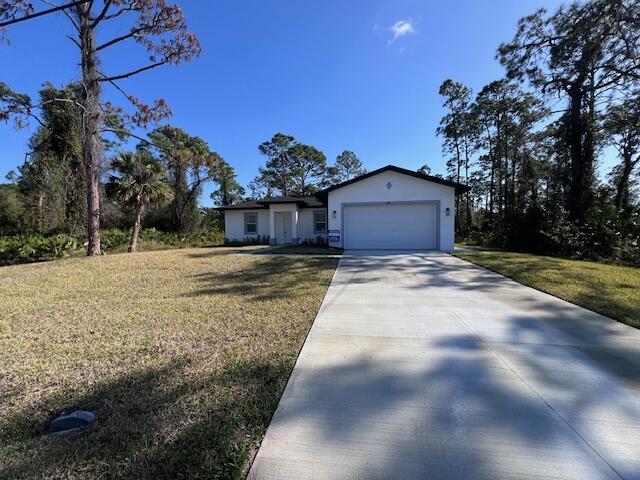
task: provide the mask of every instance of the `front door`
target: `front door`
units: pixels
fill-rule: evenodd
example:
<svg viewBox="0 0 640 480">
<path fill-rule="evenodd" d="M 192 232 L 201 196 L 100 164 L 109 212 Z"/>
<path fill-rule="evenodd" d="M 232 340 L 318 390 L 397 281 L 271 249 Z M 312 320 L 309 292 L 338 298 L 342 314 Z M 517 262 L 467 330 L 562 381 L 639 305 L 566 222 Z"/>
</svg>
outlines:
<svg viewBox="0 0 640 480">
<path fill-rule="evenodd" d="M 275 218 L 276 244 L 291 244 L 292 234 L 291 230 L 292 228 L 292 217 L 291 212 L 275 212 Z"/>
</svg>

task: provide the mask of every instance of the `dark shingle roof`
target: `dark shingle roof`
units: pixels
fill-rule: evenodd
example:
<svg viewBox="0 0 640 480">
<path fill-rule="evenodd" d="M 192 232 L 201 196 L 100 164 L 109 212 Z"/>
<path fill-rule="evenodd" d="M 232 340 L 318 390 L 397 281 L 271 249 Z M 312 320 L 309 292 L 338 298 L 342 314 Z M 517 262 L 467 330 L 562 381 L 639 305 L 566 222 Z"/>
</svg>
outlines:
<svg viewBox="0 0 640 480">
<path fill-rule="evenodd" d="M 261 199 L 242 202 L 229 206 L 223 206 L 218 208 L 218 210 L 236 210 L 259 209 L 266 209 L 271 204 L 294 203 L 303 208 L 315 208 L 324 207 L 325 203 L 319 200 L 314 196 L 278 196 L 276 197 L 268 197 Z"/>
<path fill-rule="evenodd" d="M 240 202 L 236 204 L 227 206 L 223 206 L 216 208 L 219 210 L 238 210 L 253 209 L 251 210 L 260 209 L 265 209 L 269 207 L 261 204 L 254 200 L 249 200 L 251 201 L 246 201 Z"/>
<path fill-rule="evenodd" d="M 284 203 L 295 203 L 304 208 L 307 207 L 321 207 L 325 205 L 324 203 L 320 201 L 314 196 L 279 196 L 275 197 L 267 197 L 256 202 L 264 205 Z"/>
</svg>

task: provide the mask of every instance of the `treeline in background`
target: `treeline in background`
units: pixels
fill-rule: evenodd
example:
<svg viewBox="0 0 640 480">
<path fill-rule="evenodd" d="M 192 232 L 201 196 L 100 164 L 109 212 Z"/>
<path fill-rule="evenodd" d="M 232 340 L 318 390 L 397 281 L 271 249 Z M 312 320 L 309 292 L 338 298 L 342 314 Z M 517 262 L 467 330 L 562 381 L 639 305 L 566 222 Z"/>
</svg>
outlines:
<svg viewBox="0 0 640 480">
<path fill-rule="evenodd" d="M 437 130 L 447 159 L 447 178 L 472 186 L 471 191 L 456 200 L 457 240 L 511 250 L 640 265 L 640 207 L 638 191 L 640 154 L 640 0 L 593 0 L 566 5 L 551 13 L 542 9 L 520 20 L 514 39 L 499 46 L 496 59 L 505 67 L 506 75 L 475 92 L 456 80 L 445 80 L 440 88 L 445 113 Z M 211 196 L 215 205 L 228 205 L 244 199 L 275 195 L 309 195 L 322 188 L 366 172 L 356 154 L 345 150 L 330 166 L 323 152 L 280 132 L 257 147 L 266 160 L 246 190 L 238 183 L 234 169 L 202 139 L 168 124 L 136 137 L 140 143 L 130 152 L 121 148 L 133 135 L 121 127 L 123 117 L 107 109 L 102 119 L 104 133 L 95 143 L 102 147 L 97 175 L 100 192 L 95 192 L 96 179 L 87 177 L 86 133 L 82 122 L 86 99 L 78 82 L 61 89 L 47 83 L 41 91 L 39 127 L 30 140 L 24 162 L 0 188 L 0 264 L 49 258 L 81 250 L 87 243 L 87 233 L 106 251 L 137 250 L 139 240 L 146 249 L 161 246 L 217 245 L 223 243 L 223 215 L 215 209 L 201 207 L 202 188 L 210 182 L 216 186 Z M 0 101 L 9 104 L 9 112 L 22 113 L 32 105 L 0 82 Z M 101 199 L 97 223 L 87 211 L 88 197 Z M 614 167 L 603 171 L 603 157 L 614 158 Z M 89 241 L 88 254 L 101 251 Z M 96 236 L 91 227 L 99 223 L 101 234 Z M 418 170 L 430 174 L 428 164 Z"/>
<path fill-rule="evenodd" d="M 223 213 L 216 209 L 201 206 L 204 185 L 211 184 L 215 187 L 210 197 L 215 206 L 227 206 L 246 199 L 275 195 L 310 195 L 322 187 L 343 181 L 366 172 L 356 155 L 348 150 L 340 154 L 333 165 L 329 165 L 324 154 L 314 147 L 300 143 L 292 136 L 278 133 L 258 146 L 258 151 L 266 157 L 266 162 L 250 185 L 250 194 L 238 183 L 235 170 L 201 138 L 167 124 L 149 132 L 132 151 L 123 150 L 119 141 L 127 140 L 126 135 L 113 140 L 102 138 L 104 150 L 100 171 L 100 200 L 101 245 L 104 252 L 137 251 L 141 245 L 143 249 L 221 245 L 225 243 Z M 41 91 L 42 122 L 30 140 L 24 163 L 7 177 L 8 183 L 0 185 L 0 264 L 23 263 L 81 253 L 86 250 L 86 172 L 83 165 L 81 108 L 75 103 L 81 93 L 71 86 L 61 90 L 48 83 Z"/>
<path fill-rule="evenodd" d="M 542 9 L 520 20 L 515 38 L 498 47 L 497 58 L 506 70 L 506 78 L 491 82 L 474 95 L 470 88 L 457 81 L 447 80 L 439 87 L 446 113 L 438 129 L 448 158 L 447 177 L 471 185 L 472 191 L 457 200 L 458 239 L 517 251 L 640 264 L 640 209 L 638 194 L 640 151 L 640 3 L 636 0 L 598 0 L 566 6 L 551 14 Z M 597 171 L 605 154 L 615 157 L 615 165 L 598 178 Z"/>
</svg>

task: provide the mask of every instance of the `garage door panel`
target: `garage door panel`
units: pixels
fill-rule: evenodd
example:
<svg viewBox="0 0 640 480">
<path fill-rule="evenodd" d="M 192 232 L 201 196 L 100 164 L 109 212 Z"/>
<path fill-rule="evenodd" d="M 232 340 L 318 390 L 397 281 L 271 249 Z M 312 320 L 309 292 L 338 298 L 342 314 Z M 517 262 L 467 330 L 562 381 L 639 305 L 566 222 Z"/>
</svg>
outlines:
<svg viewBox="0 0 640 480">
<path fill-rule="evenodd" d="M 436 235 L 437 231 L 436 220 L 436 206 L 432 204 L 379 204 L 374 205 L 346 205 L 344 211 L 344 247 L 354 249 L 433 249 L 437 247 Z"/>
</svg>

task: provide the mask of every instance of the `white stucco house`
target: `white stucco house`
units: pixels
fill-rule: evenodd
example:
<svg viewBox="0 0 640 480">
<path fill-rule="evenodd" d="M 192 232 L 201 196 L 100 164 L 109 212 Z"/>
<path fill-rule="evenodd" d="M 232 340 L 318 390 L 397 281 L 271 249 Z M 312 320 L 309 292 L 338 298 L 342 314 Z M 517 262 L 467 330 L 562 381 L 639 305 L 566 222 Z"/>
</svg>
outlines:
<svg viewBox="0 0 640 480">
<path fill-rule="evenodd" d="M 332 247 L 348 249 L 416 249 L 452 251 L 454 247 L 454 218 L 455 196 L 467 192 L 470 188 L 465 185 L 394 166 L 390 165 L 320 191 L 312 196 L 300 197 L 294 196 L 274 197 L 242 202 L 235 205 L 223 207 L 225 222 L 225 237 L 230 240 L 245 241 L 268 238 L 271 245 L 301 244 L 305 241 L 327 243 Z"/>
</svg>

